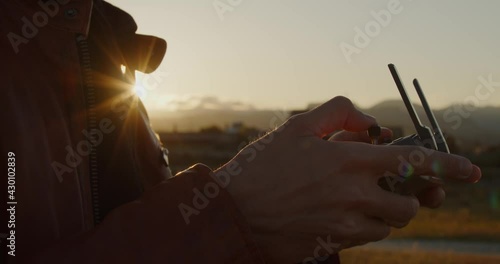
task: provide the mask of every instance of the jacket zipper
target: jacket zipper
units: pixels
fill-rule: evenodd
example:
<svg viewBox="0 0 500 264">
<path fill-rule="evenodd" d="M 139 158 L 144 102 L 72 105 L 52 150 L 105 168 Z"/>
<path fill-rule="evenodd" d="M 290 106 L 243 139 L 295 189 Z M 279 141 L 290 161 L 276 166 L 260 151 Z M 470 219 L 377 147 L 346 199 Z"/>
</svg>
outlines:
<svg viewBox="0 0 500 264">
<path fill-rule="evenodd" d="M 77 37 L 77 40 L 79 49 L 81 65 L 82 67 L 83 86 L 85 98 L 85 103 L 87 111 L 86 115 L 88 131 L 94 131 L 97 127 L 96 99 L 94 82 L 92 72 L 90 51 L 87 39 L 81 35 Z M 99 178 L 97 158 L 97 146 L 91 144 L 91 149 L 88 157 L 89 163 L 90 185 L 94 225 L 101 223 L 101 215 L 99 203 Z M 91 141 L 96 142 L 93 134 Z"/>
</svg>

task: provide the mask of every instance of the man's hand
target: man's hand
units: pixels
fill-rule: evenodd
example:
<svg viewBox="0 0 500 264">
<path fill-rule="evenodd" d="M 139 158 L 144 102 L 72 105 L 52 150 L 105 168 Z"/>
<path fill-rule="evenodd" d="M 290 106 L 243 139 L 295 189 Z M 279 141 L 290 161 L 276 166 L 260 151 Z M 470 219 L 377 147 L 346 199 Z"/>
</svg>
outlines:
<svg viewBox="0 0 500 264">
<path fill-rule="evenodd" d="M 283 125 L 241 151 L 230 163 L 238 163 L 243 172 L 231 179 L 227 188 L 251 227 L 256 241 L 268 261 L 273 262 L 288 263 L 299 262 L 308 257 L 321 258 L 349 247 L 383 239 L 388 236 L 392 227 L 400 228 L 405 226 L 416 214 L 420 204 L 416 197 L 399 195 L 385 191 L 376 184 L 386 171 L 397 175 L 401 156 L 407 159 L 411 152 L 421 148 L 413 146 L 381 146 L 352 141 L 352 135 L 343 139 L 348 141 L 326 141 L 321 138 L 334 131 L 344 130 L 360 134 L 376 123 L 375 119 L 355 109 L 352 103 L 344 97 L 337 97 L 309 112 L 292 117 Z M 480 178 L 480 170 L 464 157 L 438 152 L 434 152 L 423 161 L 412 168 L 415 175 L 434 175 L 474 182 Z M 439 163 L 442 169 L 438 172 L 433 169 L 435 163 Z M 248 148 L 259 151 L 249 154 Z"/>
</svg>

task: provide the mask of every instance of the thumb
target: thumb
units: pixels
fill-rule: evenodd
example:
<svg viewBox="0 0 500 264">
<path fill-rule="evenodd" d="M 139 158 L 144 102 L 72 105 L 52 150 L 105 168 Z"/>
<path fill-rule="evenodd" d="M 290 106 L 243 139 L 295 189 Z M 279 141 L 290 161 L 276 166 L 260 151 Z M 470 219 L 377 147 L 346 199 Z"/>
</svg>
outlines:
<svg viewBox="0 0 500 264">
<path fill-rule="evenodd" d="M 370 127 L 377 124 L 376 119 L 373 117 L 363 113 L 355 108 L 352 102 L 347 97 L 338 96 L 310 111 L 295 117 L 297 126 L 303 135 L 313 135 L 321 137 L 338 130 L 345 130 L 355 132 L 366 130 Z"/>
</svg>

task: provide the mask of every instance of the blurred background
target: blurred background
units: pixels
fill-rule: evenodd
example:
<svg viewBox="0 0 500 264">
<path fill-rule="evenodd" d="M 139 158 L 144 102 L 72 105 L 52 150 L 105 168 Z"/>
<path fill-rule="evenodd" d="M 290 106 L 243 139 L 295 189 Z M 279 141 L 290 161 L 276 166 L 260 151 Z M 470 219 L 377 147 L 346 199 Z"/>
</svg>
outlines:
<svg viewBox="0 0 500 264">
<path fill-rule="evenodd" d="M 337 95 L 347 96 L 360 108 L 376 117 L 381 125 L 391 128 L 397 137 L 414 133 L 414 129 L 387 68 L 388 63 L 396 64 L 423 122 L 428 122 L 411 85 L 412 78 L 418 78 L 445 134 L 452 152 L 466 156 L 483 169 L 483 180 L 472 187 L 451 182 L 446 184 L 447 200 L 440 210 L 422 210 L 412 224 L 403 230 L 395 230 L 388 240 L 344 251 L 341 256 L 345 263 L 500 263 L 500 66 L 499 1 L 489 0 L 470 1 L 392 0 L 367 1 L 329 0 L 308 1 L 218 0 L 115 0 L 109 1 L 133 15 L 141 33 L 163 37 L 168 43 L 167 54 L 160 68 L 150 76 L 137 73 L 136 94 L 142 99 L 149 112 L 152 124 L 169 150 L 174 171 L 179 171 L 199 161 L 215 168 L 226 162 L 247 144 L 286 119 L 289 115 L 307 110 Z"/>
</svg>

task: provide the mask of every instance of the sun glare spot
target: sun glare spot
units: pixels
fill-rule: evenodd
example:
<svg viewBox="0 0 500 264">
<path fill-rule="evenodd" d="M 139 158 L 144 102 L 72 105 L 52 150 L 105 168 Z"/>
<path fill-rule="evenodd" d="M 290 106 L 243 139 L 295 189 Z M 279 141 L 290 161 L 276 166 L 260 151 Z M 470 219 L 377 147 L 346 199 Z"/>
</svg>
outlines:
<svg viewBox="0 0 500 264">
<path fill-rule="evenodd" d="M 144 99 L 146 97 L 147 93 L 146 89 L 141 85 L 136 84 L 134 87 L 134 91 L 133 91 L 137 97 L 138 96 L 140 99 Z"/>
</svg>

